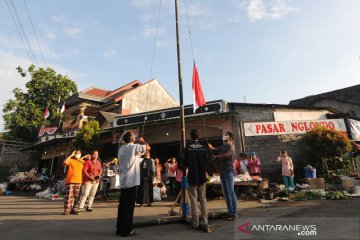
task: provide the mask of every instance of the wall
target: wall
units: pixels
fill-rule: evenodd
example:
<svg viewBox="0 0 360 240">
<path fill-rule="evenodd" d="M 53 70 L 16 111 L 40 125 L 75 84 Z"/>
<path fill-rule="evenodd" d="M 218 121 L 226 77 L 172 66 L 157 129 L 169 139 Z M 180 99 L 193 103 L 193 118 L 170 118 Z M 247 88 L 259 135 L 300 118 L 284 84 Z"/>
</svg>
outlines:
<svg viewBox="0 0 360 240">
<path fill-rule="evenodd" d="M 272 135 L 268 136 L 244 136 L 245 153 L 249 156 L 251 152 L 255 152 L 261 161 L 262 176 L 268 178 L 272 181 L 282 181 L 281 172 L 281 164 L 276 161 L 276 159 L 282 149 L 286 149 L 293 160 L 295 168 L 295 172 L 296 178 L 302 178 L 304 174 L 303 172 L 304 163 L 300 145 L 299 145 L 298 141 L 301 137 L 301 135 Z M 299 109 L 290 109 L 271 107 L 271 105 L 261 106 L 254 106 L 251 105 L 247 106 L 235 106 L 234 110 L 239 113 L 234 116 L 234 132 L 236 132 L 235 141 L 238 154 L 242 151 L 241 146 L 241 138 L 239 124 L 245 122 L 258 122 L 275 121 L 274 114 L 275 111 L 284 112 L 288 111 L 291 115 L 295 116 L 298 114 L 291 114 L 291 112 L 299 112 Z M 303 112 L 325 113 L 324 111 L 318 110 L 308 110 L 304 109 Z M 291 119 L 294 120 L 301 120 L 299 119 Z"/>
<path fill-rule="evenodd" d="M 178 106 L 178 104 L 160 84 L 157 80 L 152 80 L 137 88 L 127 93 L 123 102 L 122 108 L 124 113 L 129 114 L 133 114 L 150 111 L 174 107 Z"/>
<path fill-rule="evenodd" d="M 0 166 L 7 167 L 12 167 L 16 164 L 17 164 L 19 169 L 22 170 L 28 170 L 35 166 L 40 158 L 40 154 L 36 152 L 20 152 L 20 150 L 29 145 L 27 145 L 23 143 L 15 142 L 1 141 L 0 144 Z"/>
<path fill-rule="evenodd" d="M 343 113 L 349 113 L 350 116 L 360 118 L 360 104 L 354 104 L 341 101 L 334 100 L 330 99 L 324 99 L 322 100 L 317 101 L 312 105 L 315 107 L 330 107 L 339 111 Z"/>
</svg>

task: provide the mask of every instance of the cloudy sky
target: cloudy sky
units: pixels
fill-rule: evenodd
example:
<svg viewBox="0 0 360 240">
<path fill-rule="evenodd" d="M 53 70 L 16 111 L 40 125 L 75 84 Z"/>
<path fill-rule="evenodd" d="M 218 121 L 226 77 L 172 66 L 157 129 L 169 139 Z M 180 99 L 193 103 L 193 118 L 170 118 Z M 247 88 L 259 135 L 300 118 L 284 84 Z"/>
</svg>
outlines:
<svg viewBox="0 0 360 240">
<path fill-rule="evenodd" d="M 232 102 L 271 103 L 287 104 L 290 100 L 358 84 L 360 80 L 360 1 L 355 0 L 187 0 L 179 0 L 181 47 L 185 104 L 192 104 L 191 78 L 192 74 L 192 60 L 196 61 L 206 101 L 221 99 Z M 16 86 L 22 88 L 28 79 L 20 77 L 15 68 L 20 65 L 26 68 L 31 62 L 40 67 L 49 66 L 61 74 L 66 74 L 78 84 L 79 90 L 94 86 L 109 90 L 114 89 L 136 79 L 144 82 L 156 77 L 173 97 L 178 101 L 178 80 L 176 52 L 174 0 L 74 0 L 3 0 L 0 4 L 0 105 L 13 96 L 11 92 Z M 4 128 L 1 118 L 0 130 Z"/>
</svg>

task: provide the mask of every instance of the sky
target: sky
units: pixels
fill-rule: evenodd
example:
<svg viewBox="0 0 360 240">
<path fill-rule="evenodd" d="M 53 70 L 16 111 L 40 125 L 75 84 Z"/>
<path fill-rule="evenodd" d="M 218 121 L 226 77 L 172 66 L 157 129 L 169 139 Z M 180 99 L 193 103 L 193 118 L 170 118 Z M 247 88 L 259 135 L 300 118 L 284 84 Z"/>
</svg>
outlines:
<svg viewBox="0 0 360 240">
<path fill-rule="evenodd" d="M 287 104 L 291 100 L 359 84 L 360 78 L 360 1 L 354 0 L 179 0 L 179 15 L 181 56 L 184 99 L 184 104 L 192 104 L 192 94 L 191 83 L 193 60 L 195 60 L 206 101 L 223 99 L 230 102 L 265 103 Z M 19 65 L 26 69 L 32 62 L 38 67 L 52 67 L 58 74 L 66 75 L 76 82 L 80 91 L 92 86 L 108 90 L 113 90 L 134 80 L 144 82 L 156 78 L 178 102 L 179 95 L 174 0 L 60 0 L 0 0 L 0 101 L 1 109 L 7 100 L 13 98 L 12 90 L 17 87 L 23 89 L 29 79 L 21 77 L 15 69 Z M 17 28 L 25 33 L 21 38 Z M 1 117 L 0 131 L 4 123 Z"/>
</svg>

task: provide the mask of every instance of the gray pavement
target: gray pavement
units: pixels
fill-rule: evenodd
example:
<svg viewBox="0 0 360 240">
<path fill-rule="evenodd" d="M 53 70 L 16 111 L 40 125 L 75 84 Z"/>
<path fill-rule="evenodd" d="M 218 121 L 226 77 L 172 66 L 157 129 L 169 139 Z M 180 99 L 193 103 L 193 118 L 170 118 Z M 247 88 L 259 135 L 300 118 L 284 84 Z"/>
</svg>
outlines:
<svg viewBox="0 0 360 240">
<path fill-rule="evenodd" d="M 18 239 L 36 240 L 47 239 L 53 240 L 60 239 L 119 239 L 114 235 L 118 202 L 108 202 L 96 200 L 93 207 L 95 211 L 91 213 L 84 212 L 80 215 L 73 215 L 65 216 L 61 215 L 63 208 L 63 202 L 35 198 L 31 196 L 0 196 L 0 238 L 5 240 Z M 275 203 L 267 206 L 255 201 L 238 201 L 240 216 L 236 222 L 231 222 L 218 219 L 210 220 L 210 224 L 214 226 L 214 232 L 208 233 L 191 229 L 188 225 L 181 223 L 138 228 L 139 235 L 130 238 L 133 239 L 155 239 L 159 240 L 196 239 L 237 239 L 236 230 L 237 225 L 253 217 L 260 218 L 270 218 L 274 221 L 286 217 L 320 217 L 324 218 L 341 217 L 359 217 L 360 207 L 360 198 L 343 201 L 329 201 L 325 200 L 294 202 L 285 202 Z M 171 202 L 156 202 L 153 207 L 135 207 L 135 223 L 165 217 L 170 209 Z M 222 212 L 226 211 L 224 200 L 213 200 L 208 202 L 209 212 Z M 348 231 L 359 231 L 359 229 L 348 229 L 344 229 Z M 347 239 L 345 235 L 342 239 Z"/>
</svg>

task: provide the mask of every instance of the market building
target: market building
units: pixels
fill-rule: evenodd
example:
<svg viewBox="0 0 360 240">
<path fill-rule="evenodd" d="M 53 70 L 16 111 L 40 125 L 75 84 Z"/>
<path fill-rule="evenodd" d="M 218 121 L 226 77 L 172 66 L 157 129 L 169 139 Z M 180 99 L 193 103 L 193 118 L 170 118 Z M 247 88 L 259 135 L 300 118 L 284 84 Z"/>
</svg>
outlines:
<svg viewBox="0 0 360 240">
<path fill-rule="evenodd" d="M 320 125 L 333 129 L 347 131 L 346 125 L 343 119 L 334 118 L 337 112 L 321 107 L 303 107 L 273 104 L 260 104 L 230 103 L 222 100 L 207 102 L 206 107 L 202 107 L 193 113 L 192 105 L 185 106 L 185 117 L 186 141 L 190 140 L 189 133 L 192 128 L 197 128 L 201 130 L 201 139 L 205 144 L 208 142 L 215 146 L 222 144 L 222 135 L 229 131 L 233 133 L 235 137 L 234 141 L 238 154 L 242 152 L 248 153 L 255 152 L 261 161 L 262 176 L 273 179 L 281 176 L 280 172 L 281 166 L 275 161 L 281 149 L 287 149 L 295 164 L 297 177 L 303 175 L 304 162 L 298 142 L 301 135 L 315 126 Z M 180 148 L 180 112 L 178 108 L 171 108 L 161 110 L 115 117 L 112 129 L 107 130 L 120 133 L 127 131 L 132 131 L 137 135 L 142 135 L 152 148 L 152 157 L 159 157 L 161 162 L 165 162 L 169 157 L 178 156 Z"/>
</svg>

